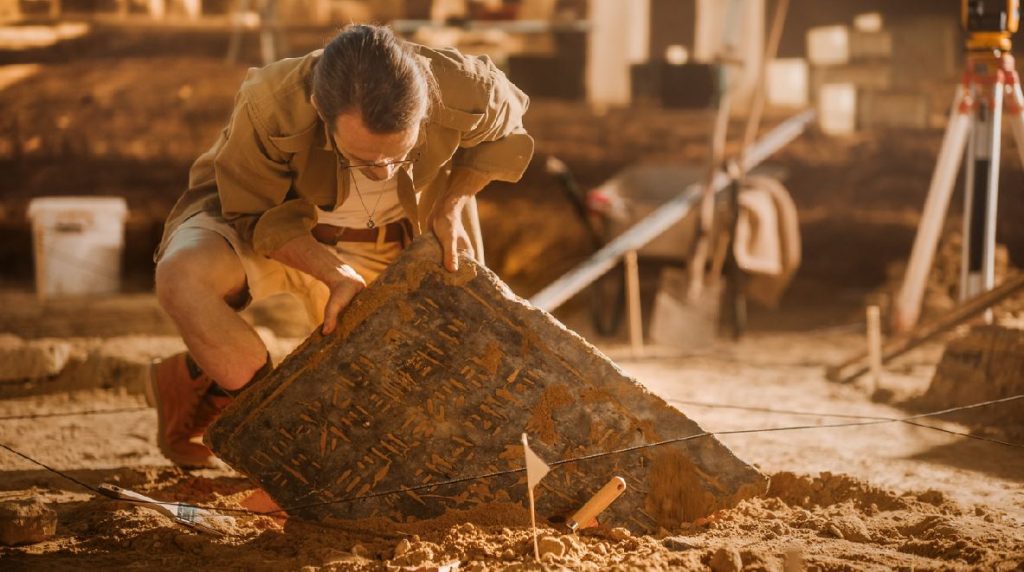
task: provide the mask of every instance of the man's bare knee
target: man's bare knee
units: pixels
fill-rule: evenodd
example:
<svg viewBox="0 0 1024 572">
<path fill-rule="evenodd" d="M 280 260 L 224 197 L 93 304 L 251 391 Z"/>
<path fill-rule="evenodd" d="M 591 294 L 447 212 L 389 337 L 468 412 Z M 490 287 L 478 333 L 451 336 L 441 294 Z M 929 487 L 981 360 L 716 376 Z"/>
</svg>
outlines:
<svg viewBox="0 0 1024 572">
<path fill-rule="evenodd" d="M 155 276 L 155 287 L 158 300 L 163 308 L 173 315 L 176 311 L 186 310 L 198 300 L 218 299 L 223 301 L 245 289 L 245 275 L 237 258 L 226 242 L 217 237 L 217 241 L 213 241 L 167 252 L 157 265 Z"/>
</svg>

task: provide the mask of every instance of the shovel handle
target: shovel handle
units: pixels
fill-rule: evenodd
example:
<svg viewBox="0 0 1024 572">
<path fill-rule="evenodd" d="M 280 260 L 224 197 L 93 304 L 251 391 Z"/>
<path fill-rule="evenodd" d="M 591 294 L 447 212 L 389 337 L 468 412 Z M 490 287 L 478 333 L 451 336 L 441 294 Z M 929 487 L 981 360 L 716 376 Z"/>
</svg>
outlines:
<svg viewBox="0 0 1024 572">
<path fill-rule="evenodd" d="M 596 517 L 621 495 L 626 490 L 626 482 L 622 477 L 616 476 L 611 479 L 568 520 L 567 524 L 571 531 L 575 531 L 581 528 L 588 528 L 597 525 Z"/>
</svg>

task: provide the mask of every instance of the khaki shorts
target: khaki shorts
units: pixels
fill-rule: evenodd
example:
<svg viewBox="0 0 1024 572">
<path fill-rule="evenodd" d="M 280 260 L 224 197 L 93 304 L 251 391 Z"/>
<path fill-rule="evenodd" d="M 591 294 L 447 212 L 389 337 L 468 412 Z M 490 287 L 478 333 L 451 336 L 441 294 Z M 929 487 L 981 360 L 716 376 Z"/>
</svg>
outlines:
<svg viewBox="0 0 1024 572">
<path fill-rule="evenodd" d="M 178 248 L 195 243 L 200 234 L 212 232 L 224 238 L 238 257 L 246 276 L 248 299 L 238 310 L 254 301 L 258 301 L 278 294 L 287 293 L 297 297 L 303 304 L 312 324 L 322 323 L 324 309 L 329 295 L 326 285 L 309 275 L 270 258 L 257 254 L 248 242 L 242 240 L 233 227 L 221 219 L 204 211 L 184 221 L 169 237 L 166 244 L 162 245 L 157 260 Z M 403 248 L 398 242 L 383 242 L 383 231 L 377 243 L 359 242 L 340 242 L 334 246 L 324 246 L 334 249 L 339 258 L 358 272 L 370 284 L 399 256 Z"/>
</svg>

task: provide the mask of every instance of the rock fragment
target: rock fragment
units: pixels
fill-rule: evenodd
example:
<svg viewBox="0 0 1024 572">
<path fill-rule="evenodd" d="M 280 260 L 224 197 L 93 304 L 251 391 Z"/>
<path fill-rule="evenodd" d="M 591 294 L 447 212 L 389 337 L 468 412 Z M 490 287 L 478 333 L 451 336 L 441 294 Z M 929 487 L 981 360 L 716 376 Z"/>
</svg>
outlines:
<svg viewBox="0 0 1024 572">
<path fill-rule="evenodd" d="M 700 544 L 690 538 L 681 536 L 670 536 L 661 540 L 662 545 L 666 548 L 673 551 L 686 551 L 701 547 Z"/>
<path fill-rule="evenodd" d="M 11 546 L 36 543 L 47 539 L 55 535 L 57 524 L 57 513 L 35 498 L 0 502 L 0 544 Z"/>
<path fill-rule="evenodd" d="M 838 516 L 833 518 L 831 523 L 829 529 L 838 532 L 838 537 L 855 542 L 871 542 L 872 538 L 869 530 L 865 522 L 855 514 L 849 514 Z"/>
<path fill-rule="evenodd" d="M 559 538 L 551 536 L 545 536 L 538 539 L 539 552 L 541 559 L 551 556 L 557 558 L 564 556 L 566 551 L 566 547 Z"/>
<path fill-rule="evenodd" d="M 59 374 L 67 363 L 71 353 L 71 347 L 68 343 L 54 339 L 24 340 L 19 337 L 5 334 L 0 336 L 0 382 L 41 379 L 51 377 Z"/>
<path fill-rule="evenodd" d="M 718 549 L 713 555 L 710 562 L 710 567 L 713 572 L 739 572 L 743 567 L 742 558 L 738 549 L 732 546 L 726 546 Z"/>
</svg>

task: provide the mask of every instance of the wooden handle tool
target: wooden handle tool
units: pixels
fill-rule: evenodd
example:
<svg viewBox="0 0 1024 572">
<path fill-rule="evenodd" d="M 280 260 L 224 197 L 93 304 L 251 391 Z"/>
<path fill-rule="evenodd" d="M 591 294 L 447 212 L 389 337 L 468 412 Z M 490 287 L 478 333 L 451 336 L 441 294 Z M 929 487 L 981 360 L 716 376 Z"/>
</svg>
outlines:
<svg viewBox="0 0 1024 572">
<path fill-rule="evenodd" d="M 569 519 L 566 523 L 570 530 L 574 532 L 580 529 L 593 527 L 598 525 L 597 516 L 602 512 L 626 490 L 626 481 L 621 477 L 616 476 L 611 479 L 590 499 L 575 513 Z"/>
</svg>

